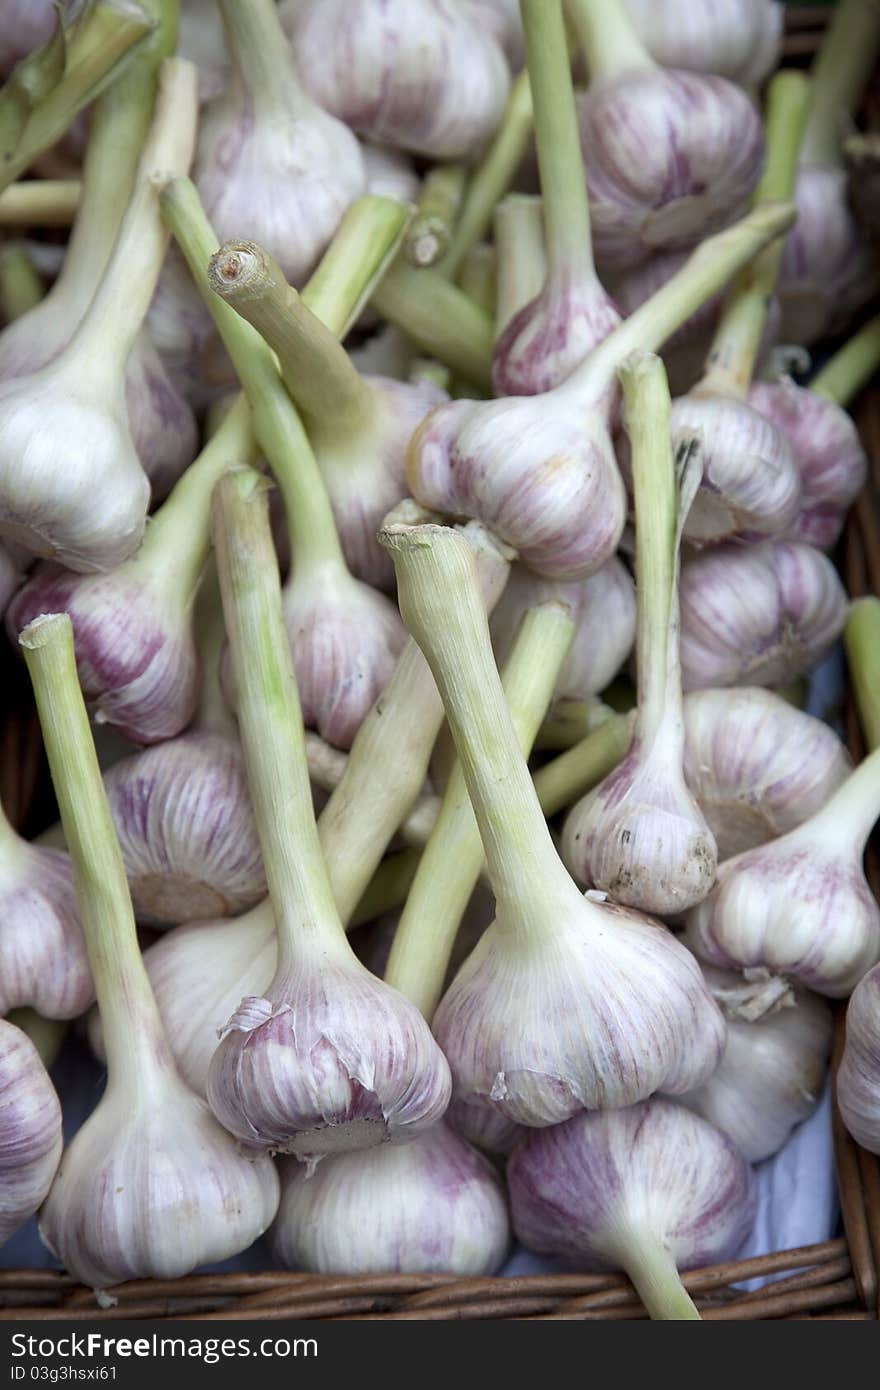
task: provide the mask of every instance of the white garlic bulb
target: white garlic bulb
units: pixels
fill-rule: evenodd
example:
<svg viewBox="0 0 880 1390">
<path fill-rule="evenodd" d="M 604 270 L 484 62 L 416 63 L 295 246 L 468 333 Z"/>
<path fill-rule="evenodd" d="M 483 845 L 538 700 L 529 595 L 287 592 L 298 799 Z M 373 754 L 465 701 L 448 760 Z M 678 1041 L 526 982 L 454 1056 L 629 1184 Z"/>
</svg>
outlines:
<svg viewBox="0 0 880 1390">
<path fill-rule="evenodd" d="M 825 1001 L 806 990 L 795 990 L 788 1004 L 755 1020 L 742 1019 L 726 1004 L 725 991 L 733 991 L 734 999 L 743 977 L 705 965 L 704 972 L 728 1019 L 727 1043 L 718 1069 L 696 1090 L 677 1099 L 729 1136 L 748 1161 L 754 1164 L 781 1150 L 793 1129 L 814 1111 L 821 1097 L 831 1048 L 832 1015 Z"/>
<path fill-rule="evenodd" d="M 215 0 L 182 0 L 179 17 L 178 53 L 195 64 L 199 71 L 200 100 L 205 103 L 218 94 L 227 84 L 229 77 L 229 58 L 226 48 L 222 23 Z"/>
<path fill-rule="evenodd" d="M 784 9 L 776 0 L 625 0 L 626 7 L 637 27 L 640 37 L 656 61 L 664 66 L 720 75 L 747 86 L 759 84 L 777 64 L 781 43 Z"/>
<path fill-rule="evenodd" d="M 880 1153 L 880 1035 L 880 969 L 874 967 L 858 982 L 847 1007 L 845 1047 L 837 1077 L 837 1101 L 846 1129 L 862 1147 L 873 1153 Z"/>
<path fill-rule="evenodd" d="M 491 1163 L 441 1122 L 409 1143 L 361 1152 L 327 1156 L 311 1174 L 306 1166 L 287 1159 L 281 1166 L 282 1198 L 270 1237 L 274 1253 L 284 1267 L 326 1274 L 448 1272 L 467 1277 L 496 1273 L 511 1243 L 506 1199 L 501 1178 Z"/>
<path fill-rule="evenodd" d="M 366 191 L 372 195 L 396 198 L 406 203 L 417 203 L 421 185 L 411 160 L 402 153 L 388 146 L 363 141 L 361 146 L 366 176 Z"/>
<path fill-rule="evenodd" d="M 23 1032 L 5 1019 L 0 1018 L 0 1248 L 39 1207 L 49 1188 L 58 1165 L 62 1150 L 61 1106 L 35 1046 Z"/>
</svg>

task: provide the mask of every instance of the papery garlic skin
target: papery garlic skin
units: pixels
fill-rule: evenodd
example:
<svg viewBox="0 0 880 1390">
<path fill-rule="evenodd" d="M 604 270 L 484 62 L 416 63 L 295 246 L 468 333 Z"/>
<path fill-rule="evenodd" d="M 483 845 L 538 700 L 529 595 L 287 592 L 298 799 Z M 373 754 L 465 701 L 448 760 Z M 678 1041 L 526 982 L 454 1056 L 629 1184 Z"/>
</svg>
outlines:
<svg viewBox="0 0 880 1390">
<path fill-rule="evenodd" d="M 781 1150 L 793 1129 L 815 1111 L 821 1097 L 831 1049 L 832 1015 L 825 1001 L 806 990 L 795 990 L 792 1003 L 751 1022 L 737 1018 L 726 1010 L 728 1021 L 727 1043 L 718 1069 L 699 1089 L 678 1098 L 679 1102 L 728 1135 L 749 1163 L 757 1163 Z M 703 969 L 724 1009 L 723 988 L 742 984 L 742 977 L 707 966 Z"/>
<path fill-rule="evenodd" d="M 751 1231 L 758 1201 L 755 1175 L 729 1139 L 696 1115 L 658 1098 L 626 1109 L 577 1115 L 559 1127 L 528 1134 L 508 1162 L 507 1171 L 514 1230 L 525 1245 L 534 1250 L 576 1256 L 587 1269 L 620 1268 L 626 1248 L 647 1235 L 662 1245 L 680 1269 L 710 1266 L 734 1255 Z"/>
<path fill-rule="evenodd" d="M 524 565 L 551 579 L 583 579 L 599 570 L 613 557 L 627 516 L 625 491 L 607 433 L 591 419 L 589 409 L 564 395 L 562 390 L 537 402 L 529 397 L 513 397 L 493 402 L 454 401 L 433 411 L 413 435 L 406 465 L 411 494 L 426 508 L 458 517 L 477 518 L 516 551 Z"/>
<path fill-rule="evenodd" d="M 331 1274 L 450 1272 L 464 1277 L 495 1274 L 509 1249 L 510 1237 L 506 1198 L 501 1178 L 492 1165 L 441 1121 L 409 1143 L 329 1156 L 313 1171 L 290 1159 L 281 1166 L 282 1198 L 270 1237 L 273 1253 L 285 1268 Z"/>
<path fill-rule="evenodd" d="M 735 221 L 753 191 L 761 171 L 764 149 L 761 119 L 746 94 L 723 77 L 640 68 L 591 88 L 579 103 L 579 124 L 589 192 L 594 250 L 600 270 L 635 265 L 656 249 L 687 246 Z"/>
<path fill-rule="evenodd" d="M 837 1103 L 845 1126 L 857 1143 L 870 1152 L 880 1154 L 880 968 L 874 966 L 857 984 L 847 1007 L 846 1020 L 846 1041 L 836 1083 Z"/>
<path fill-rule="evenodd" d="M 750 388 L 749 403 L 786 435 L 800 475 L 802 493 L 800 511 L 787 533 L 789 537 L 825 550 L 830 549 L 839 538 L 847 512 L 864 485 L 868 472 L 868 460 L 851 416 L 833 401 L 798 386 L 787 377 L 778 382 L 755 381 Z"/>
<path fill-rule="evenodd" d="M 133 554 L 143 537 L 150 492 L 149 483 L 138 458 L 128 424 L 123 380 L 84 380 L 78 363 L 75 377 L 67 361 L 0 385 L 0 538 L 13 542 L 34 555 L 51 558 L 80 573 L 113 569 Z"/>
<path fill-rule="evenodd" d="M 574 643 L 560 675 L 555 692 L 556 698 L 579 700 L 602 691 L 615 676 L 630 653 L 635 638 L 636 608 L 634 583 L 624 564 L 615 556 L 586 580 L 563 582 L 544 579 L 519 564 L 512 565 L 505 589 L 490 618 L 490 630 L 497 662 L 501 666 L 510 651 L 517 628 L 527 608 L 556 598 L 565 603 L 576 626 Z"/>
<path fill-rule="evenodd" d="M 715 837 L 721 861 L 789 832 L 820 809 L 853 768 L 845 746 L 830 727 L 771 692 L 757 686 L 692 691 L 684 700 L 685 734 L 685 780 L 695 795 Z"/>
<path fill-rule="evenodd" d="M 577 275 L 551 277 L 538 296 L 522 307 L 507 324 L 495 345 L 492 364 L 492 382 L 498 396 L 526 396 L 544 393 L 566 380 L 592 349 L 605 339 L 620 324 L 622 316 L 614 302 L 595 278 L 585 283 Z"/>
<path fill-rule="evenodd" d="M 839 844 L 829 843 L 806 823 L 769 844 L 745 852 L 720 864 L 715 889 L 686 918 L 686 942 L 701 960 L 728 970 L 748 971 L 758 968 L 831 998 L 848 997 L 863 974 L 880 958 L 880 909 L 866 881 L 861 864 L 861 851 L 845 859 Z"/>
<path fill-rule="evenodd" d="M 494 1104 L 509 1121 L 536 1127 L 559 1124 L 580 1109 L 627 1107 L 659 1090 L 672 1094 L 690 1090 L 715 1069 L 724 1044 L 725 1025 L 694 960 L 665 928 L 637 912 L 595 900 L 588 919 L 575 912 L 558 918 L 556 936 L 533 944 L 510 936 L 498 920 L 489 927 L 445 994 L 433 1021 L 434 1032 L 452 1067 L 456 1101 Z M 595 931 L 591 912 L 602 914 L 601 928 Z M 584 1048 L 583 1039 L 601 1039 L 601 1046 Z"/>
<path fill-rule="evenodd" d="M 209 1069 L 206 1095 L 215 1115 L 228 1130 L 252 1147 L 309 1159 L 328 1153 L 410 1140 L 439 1120 L 449 1103 L 451 1083 L 447 1064 L 417 1008 L 361 967 L 346 947 L 335 960 L 326 954 L 286 982 L 281 1006 L 264 997 L 245 997 L 224 1027 Z"/>
<path fill-rule="evenodd" d="M 134 744 L 152 744 L 175 736 L 187 725 L 195 710 L 199 688 L 198 656 L 193 642 L 191 611 L 179 596 L 166 596 L 158 586 L 133 575 L 122 580 L 115 574 L 81 577 L 53 565 L 42 565 L 18 593 L 7 610 L 7 629 L 14 638 L 32 619 L 45 612 L 67 612 L 74 625 L 78 674 L 83 693 L 97 723 L 110 723 Z"/>
<path fill-rule="evenodd" d="M 625 0 L 625 4 L 650 55 L 663 66 L 719 75 L 747 86 L 758 83 L 776 66 L 780 51 L 784 13 L 783 6 L 773 0 Z"/>
<path fill-rule="evenodd" d="M 250 801 L 242 751 L 235 740 L 215 733 L 194 731 L 118 761 L 105 773 L 104 782 L 136 912 L 150 922 L 170 924 L 237 914 L 257 903 L 266 893 L 265 873 Z"/>
<path fill-rule="evenodd" d="M 0 1016 L 20 1007 L 31 1007 L 43 1017 L 53 1019 L 72 1019 L 83 1013 L 95 998 L 70 861 L 65 852 L 30 844 L 16 837 L 4 843 L 0 866 Z"/>
<path fill-rule="evenodd" d="M 734 685 L 782 685 L 807 672 L 828 652 L 843 630 L 849 602 L 836 570 L 828 558 L 810 546 L 794 542 L 768 541 L 742 546 L 730 542 L 683 559 L 680 581 L 682 686 L 686 690 Z"/>
<path fill-rule="evenodd" d="M 219 1261 L 248 1247 L 267 1229 L 277 1209 L 279 1190 L 277 1171 L 268 1159 L 243 1157 L 233 1139 L 218 1126 L 204 1102 L 189 1091 L 172 1071 L 166 1070 L 141 1088 L 111 1087 L 64 1152 L 59 1170 L 39 1217 L 40 1236 L 49 1249 L 76 1278 L 97 1289 L 139 1277 L 176 1278 L 201 1265 Z"/>
<path fill-rule="evenodd" d="M 35 1046 L 23 1032 L 4 1019 L 0 1019 L 0 1248 L 4 1245 L 21 1225 L 38 1209 L 49 1188 L 60 1160 L 62 1148 L 61 1109 L 57 1096 Z"/>
<path fill-rule="evenodd" d="M 473 22 L 465 7 L 442 0 L 314 0 L 301 6 L 291 33 L 303 81 L 315 101 L 367 138 L 437 159 L 460 159 L 475 156 L 488 141 L 501 120 L 510 85 L 510 74 L 504 55 L 487 27 Z"/>
</svg>

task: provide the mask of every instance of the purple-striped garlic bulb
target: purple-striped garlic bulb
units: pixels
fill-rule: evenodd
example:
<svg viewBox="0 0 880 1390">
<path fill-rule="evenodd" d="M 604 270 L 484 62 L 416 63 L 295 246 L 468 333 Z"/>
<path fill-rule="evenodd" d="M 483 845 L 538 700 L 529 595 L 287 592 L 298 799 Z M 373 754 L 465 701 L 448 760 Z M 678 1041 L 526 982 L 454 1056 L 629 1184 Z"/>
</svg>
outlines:
<svg viewBox="0 0 880 1390">
<path fill-rule="evenodd" d="M 720 862 L 785 834 L 820 809 L 852 769 L 851 759 L 837 734 L 822 721 L 794 707 L 787 700 L 760 686 L 696 690 L 685 696 L 685 776 L 715 836 Z"/>
<path fill-rule="evenodd" d="M 26 1034 L 5 1019 L 0 1018 L 0 1248 L 4 1245 L 21 1225 L 39 1208 L 51 1184 L 59 1163 L 62 1147 L 61 1110 L 58 1098 L 36 1048 Z"/>
<path fill-rule="evenodd" d="M 832 998 L 847 998 L 862 975 L 880 959 L 880 908 L 865 878 L 862 861 L 866 841 L 880 810 L 880 750 L 865 758 L 812 817 L 780 838 L 731 858 L 719 867 L 717 883 L 708 898 L 687 915 L 687 942 L 702 961 L 744 974 L 748 978 L 756 971 L 790 985 L 798 984 Z"/>
<path fill-rule="evenodd" d="M 470 12 L 475 23 L 490 31 L 505 53 L 512 73 L 518 73 L 525 63 L 525 48 L 519 0 L 459 0 L 460 6 Z M 300 0 L 291 0 L 295 5 Z"/>
<path fill-rule="evenodd" d="M 0 76 L 7 77 L 19 62 L 50 39 L 58 20 L 59 6 L 51 0 L 7 0 L 3 8 L 3 23 L 0 35 Z M 70 5 L 70 0 L 64 0 L 63 8 Z"/>
<path fill-rule="evenodd" d="M 742 976 L 706 965 L 702 969 L 728 1021 L 727 1043 L 718 1069 L 695 1091 L 676 1099 L 727 1135 L 750 1163 L 757 1163 L 781 1150 L 793 1129 L 811 1114 L 819 1104 L 828 1067 L 831 1046 L 832 1014 L 824 999 L 806 990 L 794 990 L 780 1006 L 752 1020 L 747 1000 L 754 986 L 743 983 Z"/>
<path fill-rule="evenodd" d="M 870 1152 L 880 1154 L 880 968 L 875 966 L 865 974 L 856 986 L 847 1007 L 846 1020 L 846 1041 L 836 1082 L 837 1103 L 845 1126 L 857 1143 Z"/>
<path fill-rule="evenodd" d="M 731 223 L 742 212 L 759 179 L 764 153 L 761 118 L 746 93 L 722 76 L 658 68 L 638 36 L 622 0 L 569 0 L 570 13 L 590 70 L 590 86 L 579 104 L 579 123 L 591 205 L 594 248 L 600 269 L 632 266 L 656 249 L 688 246 Z"/>
<path fill-rule="evenodd" d="M 494 1166 L 442 1121 L 407 1144 L 385 1146 L 361 1152 L 328 1155 L 312 1173 L 302 1164 L 288 1159 L 281 1164 L 282 1198 L 270 1236 L 273 1252 L 283 1267 L 325 1274 L 450 1272 L 464 1277 L 495 1274 L 507 1254 L 511 1240 L 504 1183 Z"/>
<path fill-rule="evenodd" d="M 520 1240 L 532 1250 L 575 1257 L 580 1268 L 621 1269 L 627 1273 L 652 1318 L 676 1320 L 699 1319 L 699 1314 L 681 1282 L 678 1271 L 712 1265 L 734 1256 L 752 1229 L 757 1207 L 757 1185 L 752 1170 L 727 1136 L 681 1106 L 657 1098 L 625 1109 L 577 1115 L 559 1126 L 525 1135 L 506 1165 L 514 1230 Z"/>
<path fill-rule="evenodd" d="M 777 64 L 780 51 L 784 14 L 783 6 L 775 0 L 625 0 L 626 7 L 643 42 L 655 60 L 664 67 L 720 75 L 746 87 L 759 85 Z"/>
<path fill-rule="evenodd" d="M 684 558 L 680 578 L 682 679 L 684 690 L 737 685 L 784 685 L 817 665 L 843 631 L 849 602 L 836 568 L 821 552 L 799 542 L 767 541 L 748 545 L 727 543 Z"/>
<path fill-rule="evenodd" d="M 510 85 L 510 71 L 491 29 L 463 5 L 445 0 L 312 0 L 294 8 L 289 28 L 304 84 L 316 102 L 366 138 L 439 160 L 471 159 L 480 152 L 501 120 Z"/>
<path fill-rule="evenodd" d="M 219 237 L 251 236 L 265 245 L 278 260 L 286 276 L 297 285 L 303 284 L 332 238 L 348 206 L 365 191 L 366 175 L 359 143 L 348 128 L 309 96 L 304 87 L 310 62 L 299 48 L 296 59 L 281 27 L 274 0 L 251 0 L 244 6 L 236 0 L 218 0 L 234 70 L 230 86 L 211 101 L 202 113 L 193 175 L 207 213 Z"/>
</svg>

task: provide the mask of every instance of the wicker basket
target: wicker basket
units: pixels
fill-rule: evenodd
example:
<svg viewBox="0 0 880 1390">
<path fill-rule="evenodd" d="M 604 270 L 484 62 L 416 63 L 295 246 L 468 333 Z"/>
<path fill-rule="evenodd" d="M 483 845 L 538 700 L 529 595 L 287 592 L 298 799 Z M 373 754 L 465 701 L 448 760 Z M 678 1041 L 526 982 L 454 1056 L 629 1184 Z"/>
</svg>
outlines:
<svg viewBox="0 0 880 1390">
<path fill-rule="evenodd" d="M 648 1315 L 626 1277 L 614 1274 L 560 1274 L 523 1277 L 450 1278 L 446 1275 L 321 1276 L 277 1271 L 195 1275 L 175 1280 L 134 1280 L 115 1289 L 116 1306 L 99 1310 L 92 1292 L 64 1273 L 42 1270 L 0 1270 L 0 1320 L 106 1321 L 118 1319 L 277 1320 L 343 1319 L 426 1320 L 480 1319 L 602 1320 L 645 1319 Z M 835 1103 L 833 1114 L 835 1156 L 844 1238 L 688 1272 L 682 1278 L 705 1320 L 811 1319 L 880 1320 L 880 1160 L 855 1144 L 843 1127 Z M 0 736 L 0 790 L 12 820 L 26 827 L 37 790 L 46 783 L 37 723 L 23 671 L 8 652 L 0 654 L 0 682 L 5 710 Z M 871 463 L 871 477 L 850 515 L 841 551 L 844 576 L 851 596 L 880 592 L 880 389 L 879 385 L 864 394 L 855 414 Z M 829 12 L 827 6 L 789 6 L 786 17 L 785 62 L 806 64 L 816 49 Z M 847 696 L 847 741 L 855 758 L 864 753 L 854 700 Z M 843 1045 L 845 1004 L 837 1007 L 832 1072 L 836 1071 Z M 880 854 L 876 846 L 868 850 L 867 867 L 872 887 L 880 898 Z M 748 1294 L 731 1286 L 766 1274 L 775 1276 L 771 1284 Z"/>
</svg>

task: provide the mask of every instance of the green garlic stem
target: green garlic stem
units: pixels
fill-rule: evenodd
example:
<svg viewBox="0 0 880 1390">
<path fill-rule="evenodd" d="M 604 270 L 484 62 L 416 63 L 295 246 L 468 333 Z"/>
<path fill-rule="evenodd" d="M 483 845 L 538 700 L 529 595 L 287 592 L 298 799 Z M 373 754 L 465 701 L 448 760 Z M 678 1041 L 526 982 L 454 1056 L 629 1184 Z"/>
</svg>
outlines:
<svg viewBox="0 0 880 1390">
<path fill-rule="evenodd" d="M 495 315 L 496 273 L 496 254 L 494 246 L 487 243 L 478 243 L 469 250 L 462 265 L 460 275 L 460 287 L 464 294 L 486 314 L 488 319 L 493 320 Z"/>
<path fill-rule="evenodd" d="M 401 246 L 411 215 L 411 208 L 395 199 L 367 193 L 349 206 L 321 260 L 301 292 L 301 297 L 307 308 L 340 340 L 344 339 L 393 262 Z"/>
<path fill-rule="evenodd" d="M 69 227 L 75 216 L 81 196 L 82 183 L 79 179 L 59 180 L 41 180 L 33 179 L 18 182 L 7 187 L 0 195 L 0 225 L 7 227 Z"/>
<path fill-rule="evenodd" d="M 237 739 L 237 725 L 223 694 L 220 678 L 221 657 L 227 640 L 217 568 L 212 556 L 206 565 L 196 602 L 195 634 L 201 670 L 201 684 L 198 706 L 191 727 L 199 730 Z"/>
<path fill-rule="evenodd" d="M 479 879 L 484 859 L 483 848 L 460 763 L 456 763 L 450 775 L 437 820 L 426 846 L 395 935 L 384 980 L 407 996 L 430 1021 L 439 1001 L 458 929 L 470 898 Z M 574 638 L 575 628 L 566 606 L 552 601 L 526 612 L 502 675 L 502 687 L 523 755 L 527 756 Z"/>
<path fill-rule="evenodd" d="M 630 748 L 635 722 L 635 710 L 627 714 L 613 714 L 593 732 L 535 772 L 533 781 L 543 813 L 548 818 L 567 807 L 598 783 L 620 763 Z"/>
<path fill-rule="evenodd" d="M 395 910 L 405 902 L 416 875 L 422 854 L 421 848 L 408 848 L 382 860 L 355 908 L 348 925 L 350 930 L 372 921 L 388 912 Z"/>
<path fill-rule="evenodd" d="M 460 208 L 467 178 L 467 170 L 463 164 L 455 163 L 437 166 L 426 174 L 423 183 L 417 211 L 406 233 L 403 248 L 406 259 L 416 268 L 426 268 L 435 264 L 447 251 Z"/>
<path fill-rule="evenodd" d="M 803 833 L 806 838 L 819 836 L 824 846 L 837 845 L 842 853 L 849 855 L 856 849 L 861 853 L 880 814 L 880 747 L 875 747 L 834 792 L 819 812 L 801 825 L 795 833 Z"/>
<path fill-rule="evenodd" d="M 643 69 L 651 69 L 657 66 L 642 42 L 622 0 L 567 0 L 570 17 L 589 68 L 590 90 L 595 90 L 601 84 L 612 81 L 622 74 Z"/>
<path fill-rule="evenodd" d="M 348 951 L 324 861 L 313 812 L 301 709 L 284 622 L 280 582 L 268 514 L 266 480 L 252 469 L 239 469 L 225 475 L 216 487 L 213 510 L 213 532 L 224 614 L 238 699 L 237 712 L 251 798 L 278 932 L 279 974 L 295 970 L 304 943 L 323 952 Z"/>
<path fill-rule="evenodd" d="M 255 437 L 282 491 L 298 577 L 321 568 L 343 570 L 345 564 L 326 487 L 303 424 L 281 380 L 274 355 L 259 333 L 214 292 L 212 276 L 217 239 L 205 214 L 195 186 L 189 179 L 176 179 L 162 193 L 162 215 L 182 251 L 201 295 L 210 311 L 241 382 L 251 410 Z"/>
<path fill-rule="evenodd" d="M 554 702 L 535 739 L 535 747 L 544 750 L 567 750 L 592 732 L 614 713 L 599 696 L 592 696 L 585 699 L 561 699 Z"/>
<path fill-rule="evenodd" d="M 378 313 L 402 330 L 419 352 L 438 359 L 463 378 L 488 394 L 492 392 L 491 363 L 493 340 L 492 323 L 488 315 L 459 289 L 441 276 L 439 269 L 417 270 L 398 258 L 372 294 L 371 304 Z"/>
<path fill-rule="evenodd" d="M 544 241 L 542 200 L 534 195 L 509 194 L 496 206 L 493 222 L 497 264 L 495 335 L 497 340 L 514 316 L 542 291 L 547 275 L 547 260 Z"/>
<path fill-rule="evenodd" d="M 525 155 L 532 132 L 533 115 L 531 90 L 527 71 L 523 70 L 513 82 L 504 114 L 492 140 L 470 176 L 448 250 L 436 267 L 437 274 L 451 281 L 456 280 L 464 257 L 472 245 L 486 238 L 491 228 L 493 212 L 500 198 L 507 192 Z"/>
<path fill-rule="evenodd" d="M 0 315 L 5 323 L 10 323 L 23 316 L 45 298 L 45 286 L 26 249 L 21 243 L 9 242 L 0 247 Z"/>
<path fill-rule="evenodd" d="M 830 400 L 843 407 L 849 404 L 868 383 L 880 367 L 880 314 L 866 323 L 836 352 L 813 378 L 809 385 L 811 391 Z"/>
<path fill-rule="evenodd" d="M 88 957 L 101 1016 L 108 1067 L 108 1085 L 123 1087 L 140 1096 L 153 1078 L 173 1067 L 154 996 L 143 964 L 126 876 L 76 670 L 72 623 L 65 613 L 38 616 L 18 635 L 33 686 L 43 738 L 73 871 Z"/>
<path fill-rule="evenodd" d="M 640 1230 L 627 1240 L 619 1242 L 616 1253 L 652 1320 L 700 1320 L 700 1315 L 683 1285 L 674 1259 L 662 1243 L 653 1239 L 650 1233 Z"/>
<path fill-rule="evenodd" d="M 589 278 L 595 274 L 592 252 L 588 195 L 581 149 L 562 5 L 562 0 L 520 0 L 534 113 L 534 130 L 542 195 L 547 257 L 551 275 L 560 279 L 571 276 Z"/>
<path fill-rule="evenodd" d="M 153 23 L 146 7 L 129 0 L 99 0 L 72 29 L 67 49 L 64 74 L 61 79 L 30 114 L 13 151 L 3 162 L 0 174 L 0 191 L 17 180 L 41 153 L 56 143 L 64 134 L 80 111 L 100 94 L 112 79 L 126 55 L 153 32 Z"/>
<path fill-rule="evenodd" d="M 746 400 L 765 326 L 767 315 L 778 278 L 785 240 L 781 237 L 767 245 L 740 273 L 729 294 L 707 358 L 706 370 L 698 389 L 701 394 L 724 394 Z M 800 147 L 808 111 L 810 84 L 801 72 L 783 69 L 773 77 L 768 87 L 765 119 L 766 141 L 766 161 L 764 171 L 753 198 L 752 207 L 794 197 Z"/>
<path fill-rule="evenodd" d="M 861 724 L 869 751 L 880 749 L 880 598 L 872 595 L 854 600 L 851 605 L 844 634 L 849 673 L 852 681 Z"/>
<path fill-rule="evenodd" d="M 880 7 L 872 0 L 840 0 L 833 8 L 823 42 L 810 70 L 812 84 L 811 107 L 802 149 L 802 163 L 806 165 L 828 165 L 842 167 L 841 141 L 845 131 L 846 118 L 856 111 L 880 49 Z"/>
<path fill-rule="evenodd" d="M 227 46 L 238 78 L 247 95 L 249 105 L 256 113 L 256 119 L 268 118 L 274 113 L 295 110 L 306 112 L 314 107 L 299 83 L 289 43 L 280 21 L 274 0 L 218 0 Z"/>
</svg>

